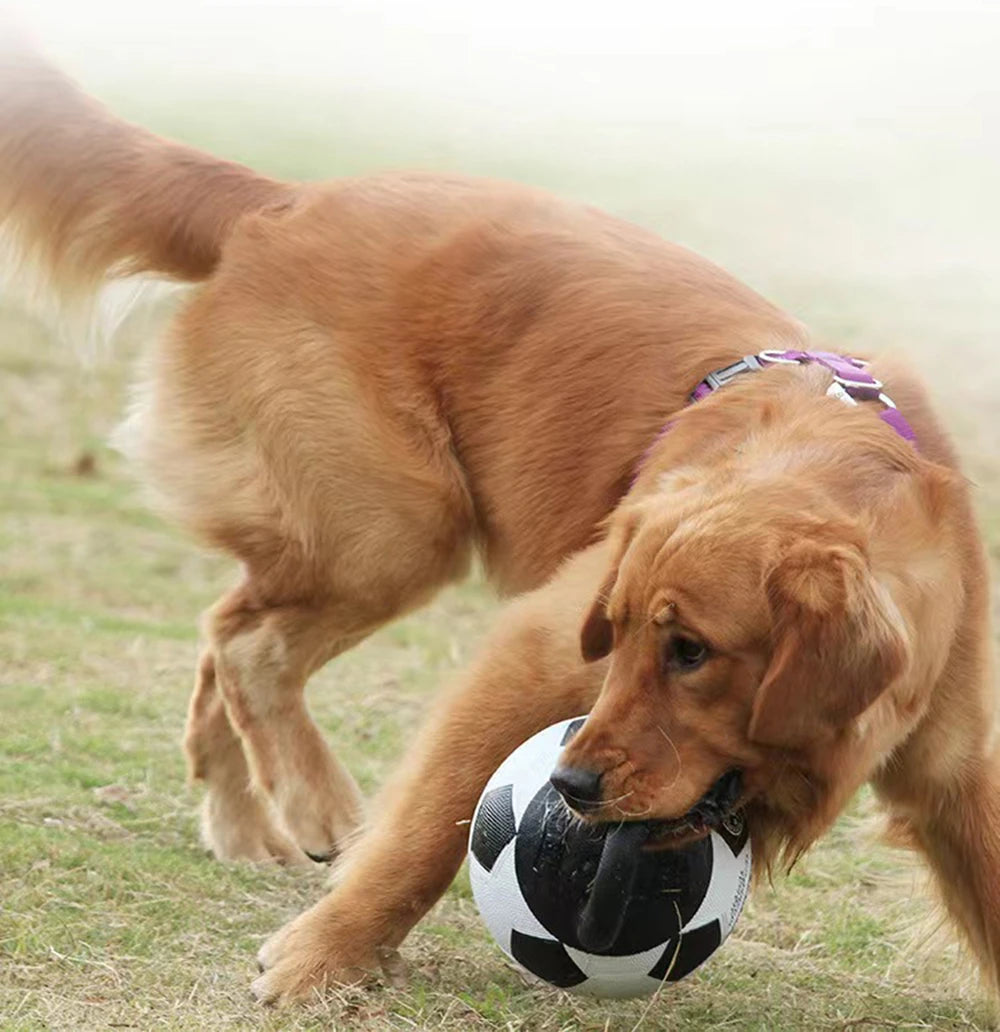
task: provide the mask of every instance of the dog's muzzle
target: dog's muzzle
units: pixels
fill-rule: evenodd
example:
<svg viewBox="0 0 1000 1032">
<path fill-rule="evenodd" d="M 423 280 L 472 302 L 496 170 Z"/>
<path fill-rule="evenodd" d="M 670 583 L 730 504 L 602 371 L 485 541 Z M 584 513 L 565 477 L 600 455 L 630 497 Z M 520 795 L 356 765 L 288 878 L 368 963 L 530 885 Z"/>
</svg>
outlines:
<svg viewBox="0 0 1000 1032">
<path fill-rule="evenodd" d="M 743 793 L 743 778 L 741 770 L 731 769 L 718 779 L 688 813 L 678 818 L 666 820 L 628 821 L 609 827 L 588 901 L 579 919 L 577 934 L 582 945 L 595 953 L 610 947 L 620 934 L 625 915 L 622 900 L 629 897 L 636 878 L 641 852 L 645 846 L 667 847 L 672 840 L 678 840 L 692 832 L 703 834 L 720 827 L 733 818 Z"/>
</svg>

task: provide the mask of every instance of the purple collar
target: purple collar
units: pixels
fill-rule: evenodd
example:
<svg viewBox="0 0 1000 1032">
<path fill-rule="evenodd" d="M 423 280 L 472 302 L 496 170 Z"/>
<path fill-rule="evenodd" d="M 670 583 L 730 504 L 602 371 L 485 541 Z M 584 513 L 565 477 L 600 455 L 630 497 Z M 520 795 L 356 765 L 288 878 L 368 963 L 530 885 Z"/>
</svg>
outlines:
<svg viewBox="0 0 1000 1032">
<path fill-rule="evenodd" d="M 884 407 L 879 417 L 905 440 L 915 444 L 916 436 L 910 424 L 897 409 L 894 403 L 882 390 L 884 385 L 866 371 L 867 361 L 823 351 L 783 350 L 768 350 L 747 356 L 728 366 L 710 373 L 690 394 L 690 400 L 695 403 L 713 393 L 741 374 L 760 370 L 774 364 L 801 364 L 816 363 L 833 372 L 834 380 L 827 394 L 852 406 L 863 401 L 877 401 Z"/>
</svg>

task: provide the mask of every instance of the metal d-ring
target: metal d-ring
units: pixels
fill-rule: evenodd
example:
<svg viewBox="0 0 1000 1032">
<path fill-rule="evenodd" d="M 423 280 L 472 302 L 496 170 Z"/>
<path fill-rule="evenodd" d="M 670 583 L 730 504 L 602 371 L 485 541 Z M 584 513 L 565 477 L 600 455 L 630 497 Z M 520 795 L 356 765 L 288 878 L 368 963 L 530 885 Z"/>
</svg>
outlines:
<svg viewBox="0 0 1000 1032">
<path fill-rule="evenodd" d="M 868 390 L 880 390 L 884 387 L 884 383 L 875 378 L 871 378 L 871 382 L 866 382 L 847 378 L 835 373 L 834 374 L 834 380 L 842 385 L 846 387 L 862 388 Z"/>
<path fill-rule="evenodd" d="M 784 352 L 775 349 L 761 351 L 757 354 L 758 359 L 766 362 L 786 364 L 801 364 L 800 360 L 784 357 Z"/>
<path fill-rule="evenodd" d="M 737 836 L 742 835 L 744 828 L 744 819 L 742 813 L 738 811 L 726 815 L 722 820 L 722 825 L 724 829 L 732 835 Z"/>
</svg>

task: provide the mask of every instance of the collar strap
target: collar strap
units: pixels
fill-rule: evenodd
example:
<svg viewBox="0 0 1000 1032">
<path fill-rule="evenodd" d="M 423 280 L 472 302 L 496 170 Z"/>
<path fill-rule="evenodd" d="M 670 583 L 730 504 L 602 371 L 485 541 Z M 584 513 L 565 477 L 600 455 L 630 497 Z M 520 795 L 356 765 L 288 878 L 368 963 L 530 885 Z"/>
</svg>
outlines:
<svg viewBox="0 0 1000 1032">
<path fill-rule="evenodd" d="M 911 426 L 898 410 L 892 400 L 883 391 L 883 383 L 866 371 L 868 363 L 860 359 L 823 351 L 783 350 L 766 350 L 754 355 L 749 355 L 721 369 L 712 372 L 699 383 L 689 397 L 691 402 L 700 401 L 744 373 L 755 372 L 776 364 L 819 364 L 833 373 L 834 381 L 827 393 L 847 404 L 854 405 L 866 401 L 877 401 L 884 407 L 879 417 L 905 440 L 915 444 L 916 436 Z"/>
</svg>

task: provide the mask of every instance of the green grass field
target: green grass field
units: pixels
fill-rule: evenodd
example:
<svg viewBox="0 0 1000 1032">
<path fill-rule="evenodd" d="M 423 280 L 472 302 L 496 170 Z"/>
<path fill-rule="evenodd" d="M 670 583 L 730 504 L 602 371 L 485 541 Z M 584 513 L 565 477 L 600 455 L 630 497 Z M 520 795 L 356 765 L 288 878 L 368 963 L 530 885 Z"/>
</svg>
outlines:
<svg viewBox="0 0 1000 1032">
<path fill-rule="evenodd" d="M 404 947 L 413 975 L 407 989 L 355 990 L 310 1007 L 278 1012 L 259 1010 L 248 997 L 255 950 L 264 937 L 323 891 L 324 872 L 217 864 L 200 848 L 194 814 L 199 793 L 186 785 L 179 741 L 197 646 L 196 617 L 235 576 L 226 559 L 206 554 L 151 515 L 118 458 L 103 442 L 122 410 L 132 355 L 119 353 L 88 368 L 37 323 L 10 310 L 0 317 L 0 1030 L 172 1029 L 518 1030 L 655 1030 L 982 1029 L 995 1027 L 985 999 L 948 937 L 926 937 L 935 915 L 913 865 L 869 836 L 871 800 L 865 796 L 790 878 L 755 892 L 733 938 L 701 972 L 650 1002 L 587 1002 L 526 983 L 490 942 L 478 920 L 464 874 Z M 891 137 L 870 128 L 742 130 L 719 134 L 659 126 L 589 134 L 565 126 L 542 141 L 457 134 L 445 119 L 420 127 L 371 103 L 363 111 L 325 100 L 286 119 L 281 95 L 260 104 L 222 95 L 215 107 L 181 95 L 143 106 L 139 89 L 119 96 L 122 111 L 159 129 L 279 174 L 314 177 L 413 164 L 528 179 L 638 220 L 719 260 L 844 348 L 901 347 L 932 363 L 932 380 L 965 454 L 993 554 L 1000 544 L 997 391 L 1000 369 L 991 335 L 1000 307 L 989 288 L 999 210 L 979 151 L 936 126 Z M 317 719 L 368 792 L 383 778 L 442 683 L 471 653 L 498 605 L 480 582 L 447 591 L 426 610 L 387 629 L 316 676 L 310 693 Z"/>
</svg>

